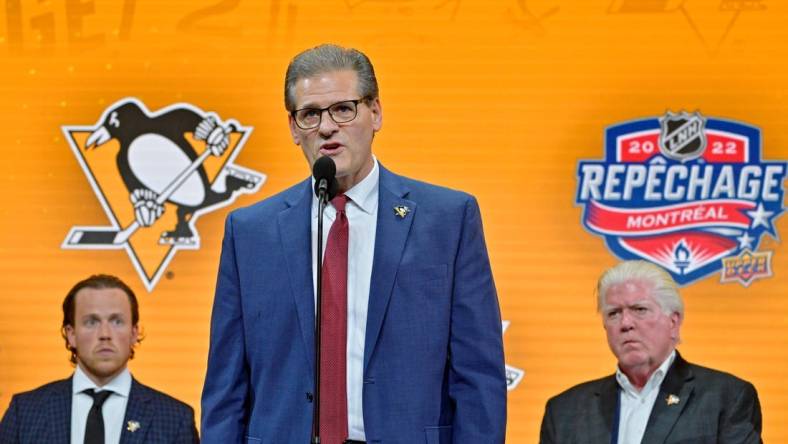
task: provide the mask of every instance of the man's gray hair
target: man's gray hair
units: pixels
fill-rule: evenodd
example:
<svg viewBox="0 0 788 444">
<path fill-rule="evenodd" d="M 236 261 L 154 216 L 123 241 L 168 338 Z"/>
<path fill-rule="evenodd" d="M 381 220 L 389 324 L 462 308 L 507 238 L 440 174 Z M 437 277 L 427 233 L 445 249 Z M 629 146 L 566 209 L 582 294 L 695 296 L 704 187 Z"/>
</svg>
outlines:
<svg viewBox="0 0 788 444">
<path fill-rule="evenodd" d="M 378 86 L 373 67 L 371 62 L 365 54 L 353 48 L 346 48 L 332 44 L 324 44 L 314 48 L 306 50 L 295 56 L 288 66 L 285 79 L 285 108 L 290 112 L 294 111 L 296 106 L 295 91 L 295 85 L 298 80 L 333 71 L 346 70 L 356 71 L 358 78 L 358 92 L 361 99 L 370 100 L 378 98 Z"/>
<path fill-rule="evenodd" d="M 653 284 L 653 296 L 665 314 L 679 313 L 683 320 L 684 314 L 684 306 L 677 285 L 669 273 L 662 268 L 652 263 L 641 260 L 630 260 L 621 262 L 603 273 L 599 279 L 597 286 L 597 309 L 600 313 L 604 306 L 607 292 L 611 286 L 633 281 L 645 281 Z"/>
</svg>

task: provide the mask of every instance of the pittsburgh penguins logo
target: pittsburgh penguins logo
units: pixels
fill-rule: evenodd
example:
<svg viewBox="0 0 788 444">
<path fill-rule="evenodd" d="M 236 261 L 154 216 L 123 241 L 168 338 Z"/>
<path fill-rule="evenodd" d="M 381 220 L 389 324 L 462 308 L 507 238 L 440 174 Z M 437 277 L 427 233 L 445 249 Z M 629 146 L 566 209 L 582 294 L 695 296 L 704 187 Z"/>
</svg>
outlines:
<svg viewBox="0 0 788 444">
<path fill-rule="evenodd" d="M 108 107 L 95 126 L 64 126 L 63 131 L 112 224 L 108 226 L 72 227 L 61 247 L 68 249 L 126 249 L 147 287 L 151 291 L 177 249 L 199 249 L 199 235 L 194 225 L 199 216 L 233 202 L 240 193 L 255 193 L 266 179 L 263 174 L 233 164 L 252 130 L 233 120 L 222 121 L 215 113 L 207 113 L 189 104 L 175 104 L 152 114 L 138 99 L 126 98 Z"/>
</svg>

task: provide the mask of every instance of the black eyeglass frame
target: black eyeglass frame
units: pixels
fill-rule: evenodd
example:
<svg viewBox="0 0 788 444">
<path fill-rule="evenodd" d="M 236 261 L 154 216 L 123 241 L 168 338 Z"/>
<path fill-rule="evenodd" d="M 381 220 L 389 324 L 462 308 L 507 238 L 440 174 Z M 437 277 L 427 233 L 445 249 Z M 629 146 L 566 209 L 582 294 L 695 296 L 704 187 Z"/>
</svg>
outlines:
<svg viewBox="0 0 788 444">
<path fill-rule="evenodd" d="M 317 108 L 309 107 L 297 109 L 290 112 L 290 114 L 294 121 L 297 127 L 303 130 L 309 130 L 317 128 L 321 125 L 323 113 L 327 110 L 331 119 L 338 124 L 342 124 L 354 121 L 358 114 L 358 104 L 367 102 L 369 100 L 368 96 L 353 100 L 345 100 L 334 103 L 324 108 Z M 342 121 L 337 121 L 330 110 L 333 107 L 343 103 L 353 103 L 354 105 L 355 112 L 352 118 Z M 296 117 L 296 113 L 306 110 L 319 111 L 319 118 L 316 125 L 309 127 L 304 127 L 300 125 L 298 120 Z"/>
</svg>

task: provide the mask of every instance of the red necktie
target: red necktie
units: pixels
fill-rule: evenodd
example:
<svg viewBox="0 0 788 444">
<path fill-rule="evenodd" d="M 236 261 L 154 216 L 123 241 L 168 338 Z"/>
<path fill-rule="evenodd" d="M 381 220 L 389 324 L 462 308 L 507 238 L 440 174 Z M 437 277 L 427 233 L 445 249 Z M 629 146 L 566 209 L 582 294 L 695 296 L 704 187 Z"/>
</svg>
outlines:
<svg viewBox="0 0 788 444">
<path fill-rule="evenodd" d="M 346 374 L 347 314 L 347 281 L 349 226 L 345 208 L 348 198 L 343 194 L 335 197 L 331 202 L 336 210 L 336 218 L 329 231 L 323 264 L 322 287 L 322 302 L 321 351 L 320 364 L 321 368 L 320 383 L 320 430 L 321 444 L 341 444 L 348 436 Z"/>
</svg>

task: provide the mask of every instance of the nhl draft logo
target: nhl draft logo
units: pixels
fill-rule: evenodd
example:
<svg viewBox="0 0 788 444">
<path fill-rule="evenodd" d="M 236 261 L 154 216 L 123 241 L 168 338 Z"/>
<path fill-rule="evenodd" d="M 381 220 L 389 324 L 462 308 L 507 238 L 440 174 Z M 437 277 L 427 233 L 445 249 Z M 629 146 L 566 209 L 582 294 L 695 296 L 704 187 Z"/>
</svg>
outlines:
<svg viewBox="0 0 788 444">
<path fill-rule="evenodd" d="M 743 123 L 717 118 L 705 118 L 699 113 L 668 113 L 664 116 L 633 121 L 611 126 L 606 130 L 605 159 L 579 162 L 577 174 L 578 183 L 576 203 L 584 207 L 582 221 L 587 230 L 604 238 L 608 248 L 619 258 L 648 260 L 665 268 L 680 285 L 686 285 L 720 271 L 720 282 L 738 282 L 747 287 L 756 279 L 771 276 L 771 251 L 757 251 L 764 234 L 778 239 L 773 221 L 783 213 L 784 182 L 788 165 L 783 161 L 765 161 L 761 159 L 761 134 L 758 128 Z"/>
<path fill-rule="evenodd" d="M 142 102 L 134 98 L 125 98 L 108 107 L 94 126 L 63 126 L 62 130 L 109 220 L 109 226 L 74 226 L 61 244 L 63 249 L 126 249 L 148 292 L 154 288 L 176 251 L 183 249 L 198 249 L 201 241 L 195 224 L 200 216 L 233 202 L 239 194 L 257 192 L 265 179 L 265 175 L 233 164 L 253 129 L 232 120 L 224 121 L 214 113 L 207 113 L 190 104 L 175 104 L 151 113 Z"/>
<path fill-rule="evenodd" d="M 515 389 L 523 379 L 525 375 L 525 371 L 521 369 L 505 364 L 505 374 L 507 385 L 507 391 L 511 391 Z M 506 332 L 511 322 L 507 320 L 502 320 L 502 334 Z"/>
</svg>

